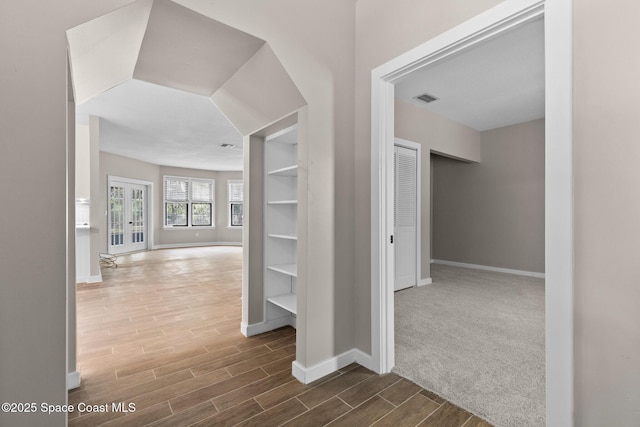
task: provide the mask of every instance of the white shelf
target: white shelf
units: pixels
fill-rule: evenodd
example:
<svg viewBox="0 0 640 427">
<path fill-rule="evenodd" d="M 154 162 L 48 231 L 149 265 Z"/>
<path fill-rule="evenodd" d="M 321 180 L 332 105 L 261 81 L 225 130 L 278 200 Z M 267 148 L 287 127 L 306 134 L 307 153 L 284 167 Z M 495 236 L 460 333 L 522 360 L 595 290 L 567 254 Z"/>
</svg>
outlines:
<svg viewBox="0 0 640 427">
<path fill-rule="evenodd" d="M 290 294 L 285 294 L 267 298 L 267 301 L 290 312 L 295 315 L 297 312 L 297 299 L 296 294 L 292 293 Z"/>
<path fill-rule="evenodd" d="M 267 203 L 270 205 L 291 205 L 299 203 L 296 201 L 298 200 L 279 200 L 275 201 L 268 201 Z"/>
<path fill-rule="evenodd" d="M 288 234 L 268 234 L 268 237 L 282 239 L 293 240 L 297 240 L 297 236 L 296 235 Z"/>
<path fill-rule="evenodd" d="M 269 143 L 273 143 L 273 142 L 293 145 L 297 145 L 298 141 L 297 136 L 297 124 L 282 130 L 265 138 L 265 142 Z"/>
<path fill-rule="evenodd" d="M 295 327 L 297 308 L 296 292 L 297 288 L 297 211 L 298 165 L 297 126 L 293 126 L 265 138 L 264 155 L 264 234 L 264 294 L 265 321 L 281 324 L 283 316 L 288 318 L 287 323 Z"/>
<path fill-rule="evenodd" d="M 279 272 L 293 277 L 297 277 L 297 264 L 279 264 L 277 265 L 273 265 L 267 266 L 267 268 L 273 271 Z"/>
<path fill-rule="evenodd" d="M 294 165 L 277 169 L 268 172 L 268 175 L 283 176 L 293 177 L 297 176 L 298 165 Z"/>
</svg>

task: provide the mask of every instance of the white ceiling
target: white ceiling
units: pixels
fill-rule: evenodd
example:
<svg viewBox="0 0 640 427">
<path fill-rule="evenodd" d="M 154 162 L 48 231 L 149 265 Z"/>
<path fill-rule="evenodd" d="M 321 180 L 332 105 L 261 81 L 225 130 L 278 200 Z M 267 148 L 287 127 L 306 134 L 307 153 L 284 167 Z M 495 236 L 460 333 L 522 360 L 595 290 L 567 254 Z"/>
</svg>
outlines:
<svg viewBox="0 0 640 427">
<path fill-rule="evenodd" d="M 216 106 L 209 97 L 195 94 L 138 80 L 131 79 L 76 107 L 78 123 L 88 124 L 88 115 L 100 116 L 100 150 L 160 165 L 219 171 L 242 170 L 243 161 L 242 150 L 242 136 Z M 235 148 L 221 148 L 224 143 L 235 145 Z"/>
<path fill-rule="evenodd" d="M 144 38 L 140 48 L 133 78 L 188 91 L 202 95 L 210 96 L 217 90 L 264 45 L 265 41 L 197 13 L 192 10 L 167 0 L 155 0 L 150 15 Z"/>
<path fill-rule="evenodd" d="M 492 129 L 537 119 L 544 117 L 544 21 L 540 19 L 521 26 L 502 35 L 411 75 L 406 81 L 396 84 L 396 98 L 418 106 L 480 131 Z M 413 98 L 426 92 L 440 99 L 428 104 Z"/>
<path fill-rule="evenodd" d="M 265 45 L 264 41 L 167 0 L 138 0 L 126 6 L 67 31 L 78 123 L 87 123 L 89 114 L 100 117 L 100 150 L 160 165 L 222 171 L 242 170 L 242 136 L 210 98 Z M 223 143 L 234 144 L 236 148 L 220 148 Z"/>
<path fill-rule="evenodd" d="M 101 117 L 101 150 L 160 165 L 212 170 L 242 170 L 242 136 L 209 97 L 264 45 L 264 41 L 203 16 L 167 0 L 140 0 L 125 7 L 68 31 L 79 123 L 86 123 L 89 114 Z M 542 19 L 520 27 L 416 73 L 396 85 L 396 97 L 481 131 L 544 117 L 544 54 L 543 23 Z M 426 105 L 413 98 L 426 92 L 441 99 Z M 238 148 L 220 148 L 225 142 Z"/>
</svg>

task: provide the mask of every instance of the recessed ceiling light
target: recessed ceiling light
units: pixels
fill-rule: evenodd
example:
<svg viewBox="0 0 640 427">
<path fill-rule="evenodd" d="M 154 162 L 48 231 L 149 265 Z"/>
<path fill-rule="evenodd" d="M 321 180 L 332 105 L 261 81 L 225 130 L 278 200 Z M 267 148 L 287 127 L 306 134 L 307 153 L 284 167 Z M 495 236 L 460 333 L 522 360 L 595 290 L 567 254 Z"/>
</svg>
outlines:
<svg viewBox="0 0 640 427">
<path fill-rule="evenodd" d="M 430 103 L 440 99 L 432 95 L 425 93 L 424 94 L 417 96 L 413 99 L 416 99 L 426 103 Z"/>
</svg>

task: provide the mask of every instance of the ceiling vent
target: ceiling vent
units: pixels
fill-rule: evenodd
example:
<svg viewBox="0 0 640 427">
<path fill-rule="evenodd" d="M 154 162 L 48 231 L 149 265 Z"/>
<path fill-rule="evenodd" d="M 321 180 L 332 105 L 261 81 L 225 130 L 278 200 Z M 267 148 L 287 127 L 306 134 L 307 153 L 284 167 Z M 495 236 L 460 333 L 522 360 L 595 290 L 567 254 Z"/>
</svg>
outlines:
<svg viewBox="0 0 640 427">
<path fill-rule="evenodd" d="M 221 144 L 221 146 L 222 148 L 226 148 L 231 149 L 236 148 L 236 145 L 227 143 L 225 143 Z"/>
<path fill-rule="evenodd" d="M 419 100 L 426 103 L 430 103 L 439 99 L 439 98 L 436 97 L 426 93 L 415 97 L 415 99 Z"/>
</svg>

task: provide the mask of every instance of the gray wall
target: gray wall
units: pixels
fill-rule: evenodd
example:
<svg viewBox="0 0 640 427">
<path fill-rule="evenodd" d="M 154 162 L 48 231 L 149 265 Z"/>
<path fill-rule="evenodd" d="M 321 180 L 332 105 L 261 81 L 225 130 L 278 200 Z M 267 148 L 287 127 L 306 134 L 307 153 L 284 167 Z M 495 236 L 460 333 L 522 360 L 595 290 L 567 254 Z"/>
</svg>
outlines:
<svg viewBox="0 0 640 427">
<path fill-rule="evenodd" d="M 544 119 L 529 122 L 482 132 L 482 162 L 475 165 L 433 155 L 433 259 L 544 273 L 544 143 Z"/>
<path fill-rule="evenodd" d="M 574 1 L 574 145 L 574 215 L 575 249 L 574 260 L 575 282 L 574 288 L 575 320 L 575 398 L 576 426 L 595 427 L 606 425 L 627 426 L 640 426 L 640 309 L 640 278 L 638 273 L 640 230 L 640 121 L 638 117 L 640 94 L 640 56 L 633 54 L 635 43 L 640 37 L 640 27 L 636 19 L 640 14 L 640 4 L 636 2 L 616 0 L 607 2 L 589 1 Z"/>
</svg>

